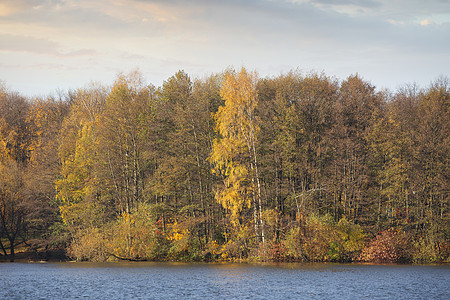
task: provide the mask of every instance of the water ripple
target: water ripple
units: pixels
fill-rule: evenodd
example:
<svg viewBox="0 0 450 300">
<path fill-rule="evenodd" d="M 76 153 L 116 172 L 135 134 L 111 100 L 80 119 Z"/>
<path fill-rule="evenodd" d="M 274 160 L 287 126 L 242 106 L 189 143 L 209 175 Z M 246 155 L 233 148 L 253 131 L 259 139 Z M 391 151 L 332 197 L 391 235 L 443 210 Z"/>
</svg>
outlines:
<svg viewBox="0 0 450 300">
<path fill-rule="evenodd" d="M 0 299 L 188 299 L 448 299 L 449 291 L 450 267 L 446 266 L 389 266 L 324 264 L 310 265 L 293 265 L 203 264 L 135 263 L 107 263 L 103 264 L 81 263 L 51 263 L 45 264 L 1 263 L 0 268 Z"/>
</svg>

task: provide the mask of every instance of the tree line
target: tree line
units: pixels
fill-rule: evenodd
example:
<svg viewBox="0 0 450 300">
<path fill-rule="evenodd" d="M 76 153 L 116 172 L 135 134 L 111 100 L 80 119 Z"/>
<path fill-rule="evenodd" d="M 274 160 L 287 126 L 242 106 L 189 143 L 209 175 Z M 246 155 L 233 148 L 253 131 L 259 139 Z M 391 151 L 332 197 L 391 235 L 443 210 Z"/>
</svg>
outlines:
<svg viewBox="0 0 450 300">
<path fill-rule="evenodd" d="M 118 75 L 111 87 L 95 84 L 54 97 L 28 99 L 2 85 L 0 93 L 0 258 L 14 258 L 16 249 L 31 251 L 42 255 L 60 249 L 71 259 L 95 261 L 114 260 L 164 260 L 209 261 L 221 260 L 290 261 L 444 262 L 450 257 L 449 220 L 450 86 L 447 77 L 438 78 L 428 88 L 406 85 L 394 92 L 380 91 L 356 74 L 342 81 L 319 73 L 304 74 L 294 71 L 274 77 L 260 78 L 257 73 L 243 69 L 237 71 L 232 69 L 194 80 L 185 71 L 179 71 L 158 87 L 146 83 L 139 72 Z"/>
</svg>

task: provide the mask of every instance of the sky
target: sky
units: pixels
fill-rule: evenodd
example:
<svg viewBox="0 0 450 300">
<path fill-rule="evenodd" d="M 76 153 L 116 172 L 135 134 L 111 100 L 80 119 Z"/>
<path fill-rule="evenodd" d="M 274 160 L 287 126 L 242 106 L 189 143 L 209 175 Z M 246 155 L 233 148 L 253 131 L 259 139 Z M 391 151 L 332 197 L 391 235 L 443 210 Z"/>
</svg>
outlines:
<svg viewBox="0 0 450 300">
<path fill-rule="evenodd" d="M 395 90 L 405 84 L 415 83 L 424 88 L 440 76 L 450 76 L 450 0 L 184 0 L 0 0 L 0 79 L 8 89 L 29 97 L 46 95 L 70 89 L 83 88 L 93 81 L 108 85 L 113 83 L 118 74 L 139 70 L 148 83 L 158 86 L 179 70 L 184 70 L 193 78 L 201 78 L 231 67 L 238 69 L 243 66 L 258 72 L 260 77 L 273 77 L 296 69 L 305 73 L 318 72 L 343 80 L 356 73 L 379 89 Z"/>
</svg>

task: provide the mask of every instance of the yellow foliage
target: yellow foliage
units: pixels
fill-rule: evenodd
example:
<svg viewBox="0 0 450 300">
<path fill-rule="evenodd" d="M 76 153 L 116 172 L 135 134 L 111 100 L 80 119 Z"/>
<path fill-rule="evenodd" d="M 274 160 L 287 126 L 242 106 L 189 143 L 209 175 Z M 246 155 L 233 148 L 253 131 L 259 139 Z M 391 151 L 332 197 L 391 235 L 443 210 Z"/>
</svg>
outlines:
<svg viewBox="0 0 450 300">
<path fill-rule="evenodd" d="M 131 214 L 124 211 L 124 212 L 121 213 L 118 218 L 119 224 L 123 225 L 127 225 L 134 224 L 135 222 L 135 220 L 134 215 Z"/>
<path fill-rule="evenodd" d="M 176 220 L 175 222 L 170 225 L 169 226 L 170 230 L 167 234 L 167 239 L 171 241 L 179 241 L 183 239 L 185 237 L 189 236 L 190 233 L 188 229 L 186 228 L 180 228 L 180 226 Z"/>
<path fill-rule="evenodd" d="M 278 210 L 272 209 L 268 209 L 263 212 L 263 218 L 267 226 L 275 227 L 279 221 L 280 217 L 280 213 Z"/>
<path fill-rule="evenodd" d="M 61 174 L 62 178 L 56 181 L 55 184 L 57 193 L 56 197 L 60 205 L 60 212 L 67 225 L 71 222 L 68 222 L 70 211 L 76 208 L 74 205 L 82 201 L 89 195 L 94 194 L 97 183 L 92 175 L 92 168 L 96 158 L 91 154 L 96 152 L 92 149 L 96 144 L 93 125 L 88 122 L 82 122 L 86 124 L 78 129 L 74 144 L 64 145 L 60 147 L 68 147 L 64 151 L 60 148 L 60 155 L 62 162 Z"/>
<path fill-rule="evenodd" d="M 215 255 L 217 255 L 221 253 L 220 246 L 217 242 L 216 240 L 213 240 L 209 242 L 207 246 L 208 251 Z"/>
<path fill-rule="evenodd" d="M 91 227 L 84 230 L 79 230 L 74 236 L 74 238 L 68 250 L 68 255 L 78 261 L 82 261 L 86 260 L 91 261 L 106 261 L 110 256 L 111 247 L 106 235 L 100 228 Z"/>
<path fill-rule="evenodd" d="M 231 217 L 231 222 L 234 226 L 238 226 L 240 222 L 239 219 L 241 212 L 244 208 L 250 208 L 252 203 L 253 187 L 251 179 L 254 174 L 249 171 L 252 163 L 250 150 L 254 146 L 255 136 L 259 130 L 254 113 L 257 103 L 256 83 L 257 79 L 256 73 L 248 73 L 243 67 L 239 73 L 230 72 L 226 74 L 224 83 L 220 93 L 225 102 L 225 106 L 220 106 L 215 116 L 216 122 L 216 131 L 220 134 L 220 138 L 215 140 L 212 151 L 210 155 L 210 159 L 215 165 L 213 172 L 224 175 L 224 186 L 216 192 L 216 199 L 225 209 L 229 210 Z"/>
<path fill-rule="evenodd" d="M 109 225 L 105 231 L 109 232 L 108 239 L 109 237 L 112 253 L 116 257 L 136 259 L 140 258 L 153 259 L 156 254 L 158 246 L 156 235 L 155 233 L 156 227 L 150 212 L 149 206 L 145 205 L 141 205 L 131 212 L 132 213 L 123 212 L 119 215 L 116 221 Z"/>
<path fill-rule="evenodd" d="M 221 260 L 227 261 L 229 258 L 229 253 L 227 252 L 223 252 L 221 255 Z"/>
<path fill-rule="evenodd" d="M 81 227 L 94 226 L 101 221 L 97 217 L 98 212 L 98 208 L 92 203 L 88 202 L 69 202 L 59 207 L 61 217 L 65 225 L 70 225 L 68 229 L 71 230 L 76 230 Z"/>
</svg>

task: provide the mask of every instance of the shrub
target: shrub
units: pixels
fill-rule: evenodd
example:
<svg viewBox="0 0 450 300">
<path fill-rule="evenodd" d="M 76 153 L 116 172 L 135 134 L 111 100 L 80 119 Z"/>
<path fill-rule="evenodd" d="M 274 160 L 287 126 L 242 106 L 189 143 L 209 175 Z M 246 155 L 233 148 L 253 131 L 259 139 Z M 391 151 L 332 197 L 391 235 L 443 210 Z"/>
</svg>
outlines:
<svg viewBox="0 0 450 300">
<path fill-rule="evenodd" d="M 304 254 L 302 245 L 303 239 L 303 233 L 302 233 L 300 228 L 299 227 L 295 227 L 290 229 L 286 235 L 284 240 L 283 241 L 284 246 L 286 250 L 286 255 L 294 260 L 301 261 L 305 261 L 306 259 L 305 254 Z"/>
<path fill-rule="evenodd" d="M 361 252 L 364 245 L 365 236 L 361 227 L 343 218 L 336 224 L 329 215 L 321 216 L 312 215 L 306 218 L 306 222 L 303 226 L 290 229 L 283 240 L 283 244 L 284 248 L 279 248 L 286 252 L 286 256 L 295 260 L 306 261 L 351 261 L 356 259 Z"/>
<path fill-rule="evenodd" d="M 110 228 L 110 237 L 112 248 L 112 254 L 118 258 L 131 259 L 154 260 L 152 259 L 160 258 L 161 253 L 159 251 L 161 241 L 158 237 L 156 224 L 154 215 L 152 214 L 151 207 L 141 203 L 131 214 L 123 213 L 119 216 L 117 220 Z"/>
<path fill-rule="evenodd" d="M 250 255 L 252 259 L 256 260 L 260 260 L 259 256 L 259 252 L 257 246 L 252 240 L 254 241 L 254 234 L 248 225 L 243 225 L 238 228 L 234 228 L 234 230 L 226 234 L 227 238 L 227 242 L 222 245 L 220 252 L 220 256 L 222 260 L 226 260 L 243 259 L 249 257 L 250 249 L 256 249 L 256 252 Z"/>
<path fill-rule="evenodd" d="M 338 245 L 338 253 L 336 256 L 336 260 L 343 262 L 344 261 L 352 261 L 357 259 L 361 252 L 364 246 L 365 240 L 365 234 L 360 226 L 349 221 L 344 217 L 338 223 L 336 227 L 339 236 Z"/>
<path fill-rule="evenodd" d="M 104 234 L 99 228 L 92 227 L 84 230 L 80 230 L 76 233 L 70 246 L 68 249 L 68 256 L 78 261 L 106 261 L 110 256 L 111 251 L 109 243 Z"/>
<path fill-rule="evenodd" d="M 390 229 L 382 232 L 370 241 L 368 245 L 363 250 L 360 256 L 360 261 L 379 263 L 400 263 L 409 262 L 411 259 L 408 249 L 411 246 L 410 239 L 407 234 L 400 230 L 395 228 L 390 228 Z"/>
<path fill-rule="evenodd" d="M 414 246 L 412 255 L 412 259 L 414 263 L 431 263 L 438 262 L 439 260 L 439 253 L 435 243 L 430 239 L 426 237 L 420 237 L 414 242 Z"/>
<path fill-rule="evenodd" d="M 327 215 L 323 216 L 318 216 L 312 215 L 306 219 L 304 243 L 302 244 L 303 252 L 309 261 L 330 261 L 338 259 L 338 235 L 333 225 L 331 217 Z"/>
<path fill-rule="evenodd" d="M 270 260 L 274 262 L 280 262 L 288 260 L 287 253 L 287 249 L 285 245 L 285 243 L 281 242 L 271 241 L 269 244 L 268 251 L 268 255 Z"/>
<path fill-rule="evenodd" d="M 428 232 L 429 233 L 424 233 L 415 239 L 414 244 L 412 251 L 412 259 L 414 263 L 430 263 L 449 262 L 450 250 L 450 245 L 447 240 L 445 236 L 441 236 Z"/>
</svg>

